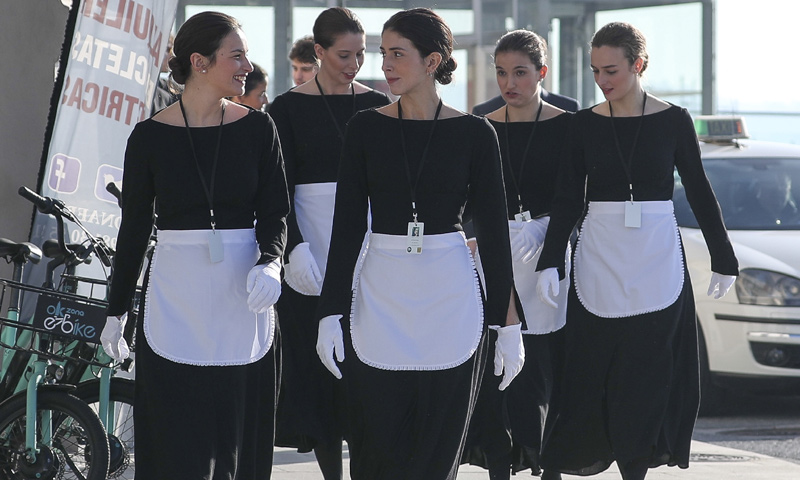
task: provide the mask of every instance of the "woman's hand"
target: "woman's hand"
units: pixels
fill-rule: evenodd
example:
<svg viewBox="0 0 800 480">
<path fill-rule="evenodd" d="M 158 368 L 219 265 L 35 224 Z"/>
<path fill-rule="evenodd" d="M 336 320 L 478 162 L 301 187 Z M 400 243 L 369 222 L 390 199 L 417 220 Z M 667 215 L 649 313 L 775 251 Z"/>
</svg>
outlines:
<svg viewBox="0 0 800 480">
<path fill-rule="evenodd" d="M 118 362 L 120 362 L 128 358 L 130 354 L 129 346 L 123 336 L 124 329 L 127 321 L 127 313 L 120 316 L 108 316 L 104 327 L 100 336 L 101 344 L 106 354 Z"/>
<path fill-rule="evenodd" d="M 342 375 L 336 363 L 344 361 L 344 352 L 343 333 L 339 321 L 343 315 L 329 315 L 320 320 L 318 328 L 318 336 L 316 346 L 316 350 L 319 357 L 323 364 L 337 379 L 341 379 Z M 334 354 L 336 358 L 334 361 Z"/>
</svg>

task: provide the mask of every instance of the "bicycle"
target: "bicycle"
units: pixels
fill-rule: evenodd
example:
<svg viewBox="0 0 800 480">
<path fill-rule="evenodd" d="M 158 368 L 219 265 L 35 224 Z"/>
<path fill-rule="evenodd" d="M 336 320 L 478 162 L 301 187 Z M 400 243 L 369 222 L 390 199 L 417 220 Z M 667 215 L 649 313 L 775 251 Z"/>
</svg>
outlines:
<svg viewBox="0 0 800 480">
<path fill-rule="evenodd" d="M 41 250 L 29 243 L 17 243 L 3 239 L 0 243 L 0 255 L 15 265 L 12 280 L 0 280 L 0 309 L 9 298 L 7 317 L 0 318 L 0 347 L 3 351 L 4 360 L 11 359 L 3 364 L 4 373 L 3 380 L 22 360 L 14 362 L 17 358 L 23 358 L 29 378 L 25 390 L 8 396 L 10 383 L 2 384 L 6 394 L 0 406 L 0 473 L 4 479 L 13 480 L 44 479 L 66 479 L 101 480 L 107 477 L 109 455 L 107 437 L 99 419 L 86 403 L 69 393 L 70 387 L 56 384 L 63 370 L 51 360 L 61 358 L 60 341 L 48 331 L 18 320 L 24 292 L 46 293 L 42 290 L 20 283 L 24 267 L 29 261 L 35 263 L 41 258 Z M 5 355 L 10 349 L 14 355 Z"/>
<path fill-rule="evenodd" d="M 69 353 L 67 360 L 61 363 L 65 372 L 61 382 L 76 387 L 71 393 L 88 404 L 100 419 L 106 430 L 110 449 L 108 478 L 132 479 L 135 475 L 133 421 L 134 383 L 132 379 L 114 376 L 121 371 L 132 372 L 131 359 L 117 366 L 95 343 L 88 343 L 79 338 L 66 346 L 65 351 Z M 98 298 L 97 289 L 101 289 L 100 297 L 104 300 L 108 281 L 75 276 L 76 266 L 91 261 L 91 255 L 97 256 L 105 267 L 111 267 L 113 252 L 100 238 L 93 237 L 77 218 L 53 199 L 36 195 L 22 186 L 20 194 L 35 203 L 37 207 L 53 215 L 58 223 L 58 240 L 48 240 L 43 245 L 44 255 L 50 258 L 44 287 L 64 292 L 77 293 L 81 284 L 90 286 L 88 297 Z M 65 244 L 63 218 L 67 218 L 84 232 L 88 243 Z M 60 282 L 55 281 L 55 269 L 64 266 Z M 132 329 L 126 329 L 126 337 L 131 346 Z M 100 323 L 95 338 L 99 338 L 102 327 Z M 59 326 L 58 322 L 53 322 L 53 326 Z M 135 319 L 128 324 L 135 325 Z M 135 308 L 130 315 L 135 316 Z"/>
</svg>

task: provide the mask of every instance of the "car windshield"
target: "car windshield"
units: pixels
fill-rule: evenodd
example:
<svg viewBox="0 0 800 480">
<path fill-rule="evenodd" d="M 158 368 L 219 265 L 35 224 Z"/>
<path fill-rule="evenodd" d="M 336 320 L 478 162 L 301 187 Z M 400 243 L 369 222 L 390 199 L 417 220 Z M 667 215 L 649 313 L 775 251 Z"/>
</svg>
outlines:
<svg viewBox="0 0 800 480">
<path fill-rule="evenodd" d="M 720 205 L 726 226 L 730 230 L 800 230 L 800 212 L 797 207 L 800 196 L 800 158 L 717 158 L 703 160 L 705 170 Z M 675 190 L 673 199 L 677 221 L 680 226 L 697 228 L 698 224 L 689 206 L 681 180 L 676 171 L 675 176 Z"/>
</svg>

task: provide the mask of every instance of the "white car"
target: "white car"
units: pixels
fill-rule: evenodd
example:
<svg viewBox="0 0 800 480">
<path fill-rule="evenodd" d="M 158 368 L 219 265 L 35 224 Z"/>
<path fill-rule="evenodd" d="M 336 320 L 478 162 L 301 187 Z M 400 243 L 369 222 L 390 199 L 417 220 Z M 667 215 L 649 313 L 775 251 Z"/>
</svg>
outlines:
<svg viewBox="0 0 800 480">
<path fill-rule="evenodd" d="M 746 135 L 742 118 L 701 116 L 694 120 L 701 142 L 701 153 L 705 169 L 721 207 L 728 232 L 739 261 L 740 275 L 728 295 L 717 301 L 706 295 L 711 274 L 709 254 L 701 232 L 687 202 L 680 178 L 675 174 L 675 214 L 684 242 L 687 264 L 692 281 L 699 324 L 702 404 L 701 413 L 712 413 L 724 405 L 726 390 L 735 388 L 753 391 L 800 392 L 800 208 L 800 146 L 796 145 L 742 140 Z"/>
</svg>

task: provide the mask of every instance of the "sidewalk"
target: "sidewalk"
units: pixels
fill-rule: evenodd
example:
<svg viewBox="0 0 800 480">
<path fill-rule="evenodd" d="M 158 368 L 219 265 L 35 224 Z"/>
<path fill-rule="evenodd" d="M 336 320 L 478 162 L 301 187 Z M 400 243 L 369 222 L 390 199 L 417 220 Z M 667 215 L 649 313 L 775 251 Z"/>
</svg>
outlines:
<svg viewBox="0 0 800 480">
<path fill-rule="evenodd" d="M 651 469 L 647 476 L 647 480 L 795 480 L 800 479 L 800 465 L 786 461 L 754 453 L 722 447 L 706 443 L 692 441 L 692 458 L 689 470 L 682 470 L 676 467 L 662 467 Z M 290 449 L 276 447 L 274 457 L 272 480 L 322 480 L 313 453 L 299 454 Z M 458 479 L 475 480 L 488 480 L 488 473 L 479 467 L 463 466 L 459 470 Z M 612 465 L 606 472 L 590 477 L 563 475 L 564 480 L 573 480 L 587 478 L 602 480 L 621 480 L 616 465 Z M 529 471 L 524 471 L 511 478 L 521 479 L 532 478 Z M 345 446 L 345 479 L 349 479 L 346 444 Z"/>
</svg>

